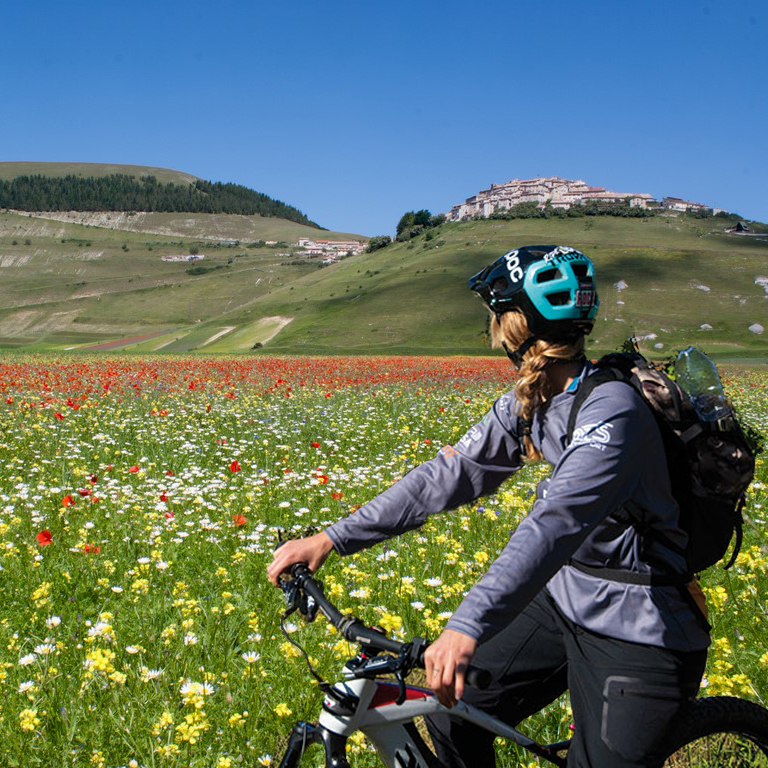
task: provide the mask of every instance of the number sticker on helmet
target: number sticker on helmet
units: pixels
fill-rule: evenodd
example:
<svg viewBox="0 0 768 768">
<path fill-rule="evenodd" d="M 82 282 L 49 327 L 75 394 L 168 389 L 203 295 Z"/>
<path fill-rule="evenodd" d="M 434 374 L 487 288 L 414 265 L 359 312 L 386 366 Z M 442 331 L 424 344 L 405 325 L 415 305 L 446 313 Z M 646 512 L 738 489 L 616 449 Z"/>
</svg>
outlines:
<svg viewBox="0 0 768 768">
<path fill-rule="evenodd" d="M 594 290 L 591 288 L 585 289 L 581 288 L 575 292 L 575 306 L 578 308 L 589 308 L 593 306 L 594 300 Z"/>
</svg>

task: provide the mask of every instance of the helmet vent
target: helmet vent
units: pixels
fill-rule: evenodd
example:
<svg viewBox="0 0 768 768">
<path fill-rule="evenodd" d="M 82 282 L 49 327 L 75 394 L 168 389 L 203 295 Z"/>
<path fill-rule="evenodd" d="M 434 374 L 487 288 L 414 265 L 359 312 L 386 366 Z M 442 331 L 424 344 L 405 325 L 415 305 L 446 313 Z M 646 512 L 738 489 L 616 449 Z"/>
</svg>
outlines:
<svg viewBox="0 0 768 768">
<path fill-rule="evenodd" d="M 552 306 L 563 306 L 569 304 L 571 298 L 569 291 L 563 291 L 551 294 L 546 297 Z"/>
<path fill-rule="evenodd" d="M 577 278 L 582 278 L 588 276 L 588 265 L 581 263 L 572 263 L 572 269 Z"/>
<path fill-rule="evenodd" d="M 550 269 L 539 272 L 536 276 L 536 283 L 543 283 L 550 282 L 554 280 L 562 278 L 563 276 L 559 269 L 555 268 Z"/>
</svg>

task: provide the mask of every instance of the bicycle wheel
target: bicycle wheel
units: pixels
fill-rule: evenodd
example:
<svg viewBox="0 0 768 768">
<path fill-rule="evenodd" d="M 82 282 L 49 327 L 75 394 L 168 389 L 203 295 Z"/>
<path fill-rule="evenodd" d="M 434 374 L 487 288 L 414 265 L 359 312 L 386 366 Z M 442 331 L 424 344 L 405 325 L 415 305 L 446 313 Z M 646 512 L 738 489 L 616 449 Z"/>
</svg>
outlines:
<svg viewBox="0 0 768 768">
<path fill-rule="evenodd" d="M 665 768 L 768 768 L 768 711 L 753 703 L 733 697 L 723 697 L 701 698 L 676 724 L 664 764 Z"/>
</svg>

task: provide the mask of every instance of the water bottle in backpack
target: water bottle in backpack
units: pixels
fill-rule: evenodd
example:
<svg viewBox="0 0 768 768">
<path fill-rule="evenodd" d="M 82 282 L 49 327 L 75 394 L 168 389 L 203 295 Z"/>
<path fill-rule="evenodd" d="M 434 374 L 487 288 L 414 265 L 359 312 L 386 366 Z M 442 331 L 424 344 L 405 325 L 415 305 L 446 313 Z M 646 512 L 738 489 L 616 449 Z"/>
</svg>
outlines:
<svg viewBox="0 0 768 768">
<path fill-rule="evenodd" d="M 679 386 L 687 392 L 700 419 L 705 422 L 718 422 L 723 419 L 732 417 L 732 412 L 727 400 L 716 366 L 707 356 L 695 347 L 691 346 L 680 352 L 675 363 L 675 379 Z"/>
</svg>

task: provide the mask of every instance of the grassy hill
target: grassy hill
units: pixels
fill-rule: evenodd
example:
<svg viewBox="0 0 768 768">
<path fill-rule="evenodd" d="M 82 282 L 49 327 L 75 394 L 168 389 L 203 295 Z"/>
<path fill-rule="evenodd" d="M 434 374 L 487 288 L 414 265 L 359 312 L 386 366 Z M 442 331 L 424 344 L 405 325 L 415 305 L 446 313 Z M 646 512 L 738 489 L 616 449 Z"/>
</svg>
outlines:
<svg viewBox="0 0 768 768">
<path fill-rule="evenodd" d="M 116 228 L 92 226 L 0 211 L 0 346 L 8 348 L 58 349 L 173 332 L 180 328 L 185 337 L 226 313 L 253 305 L 262 295 L 301 276 L 317 272 L 320 258 L 295 256 L 288 244 L 303 236 L 363 240 L 360 236 L 326 232 L 285 220 L 255 216 L 160 214 L 100 214 Z M 186 256 L 193 252 L 205 258 L 197 263 L 166 261 L 163 257 Z M 117 228 L 121 224 L 136 226 L 132 232 Z M 263 240 L 283 240 L 275 246 L 264 245 Z M 156 234 L 162 229 L 176 234 Z M 209 332 L 200 344 L 216 332 Z"/>
<path fill-rule="evenodd" d="M 118 174 L 124 174 L 137 177 L 154 176 L 160 183 L 172 183 L 182 185 L 189 185 L 198 180 L 195 176 L 182 172 L 168 169 L 140 166 L 113 164 L 85 163 L 18 162 L 0 162 L 0 180 L 9 180 L 22 176 L 43 175 L 58 178 L 71 175 L 87 178 L 92 177 L 98 178 Z"/>
<path fill-rule="evenodd" d="M 252 241 L 272 239 L 294 242 L 302 235 L 318 236 L 317 230 L 281 220 L 217 215 L 149 214 L 101 214 L 115 218 L 98 222 L 115 228 L 59 221 L 0 212 L 0 346 L 38 349 L 67 348 L 91 349 L 109 342 L 109 349 L 158 352 L 343 354 L 347 353 L 484 354 L 485 315 L 478 299 L 467 290 L 467 278 L 514 245 L 546 242 L 570 244 L 585 250 L 597 264 L 601 305 L 599 319 L 588 344 L 592 355 L 613 349 L 630 334 L 648 338 L 640 346 L 660 358 L 673 349 L 693 342 L 722 360 L 768 359 L 768 333 L 754 334 L 747 329 L 756 322 L 768 328 L 768 291 L 755 279 L 768 276 L 768 238 L 724 234 L 722 221 L 658 217 L 638 220 L 609 217 L 551 220 L 480 221 L 441 225 L 428 240 L 423 236 L 320 269 L 317 258 L 300 257 L 286 247 L 250 247 Z M 190 274 L 191 264 L 162 261 L 161 255 L 188 254 L 193 247 L 205 256 L 203 274 Z M 348 239 L 351 235 L 323 232 L 324 239 Z"/>
<path fill-rule="evenodd" d="M 341 352 L 480 353 L 487 351 L 483 341 L 484 317 L 480 301 L 467 289 L 467 278 L 514 245 L 537 243 L 565 243 L 585 250 L 596 262 L 601 300 L 600 316 L 588 344 L 593 355 L 616 348 L 628 335 L 649 336 L 640 346 L 662 357 L 667 350 L 694 342 L 721 359 L 768 358 L 768 336 L 747 330 L 756 322 L 768 328 L 768 290 L 754 280 L 768 275 L 768 238 L 748 238 L 725 234 L 719 222 L 681 218 L 632 219 L 597 217 L 571 220 L 481 221 L 443 225 L 431 241 L 420 237 L 300 278 L 271 292 L 254 306 L 227 316 L 229 325 L 245 324 L 254 315 L 295 318 L 267 347 L 274 352 L 337 353 Z M 210 348 L 226 350 L 226 337 Z"/>
</svg>

